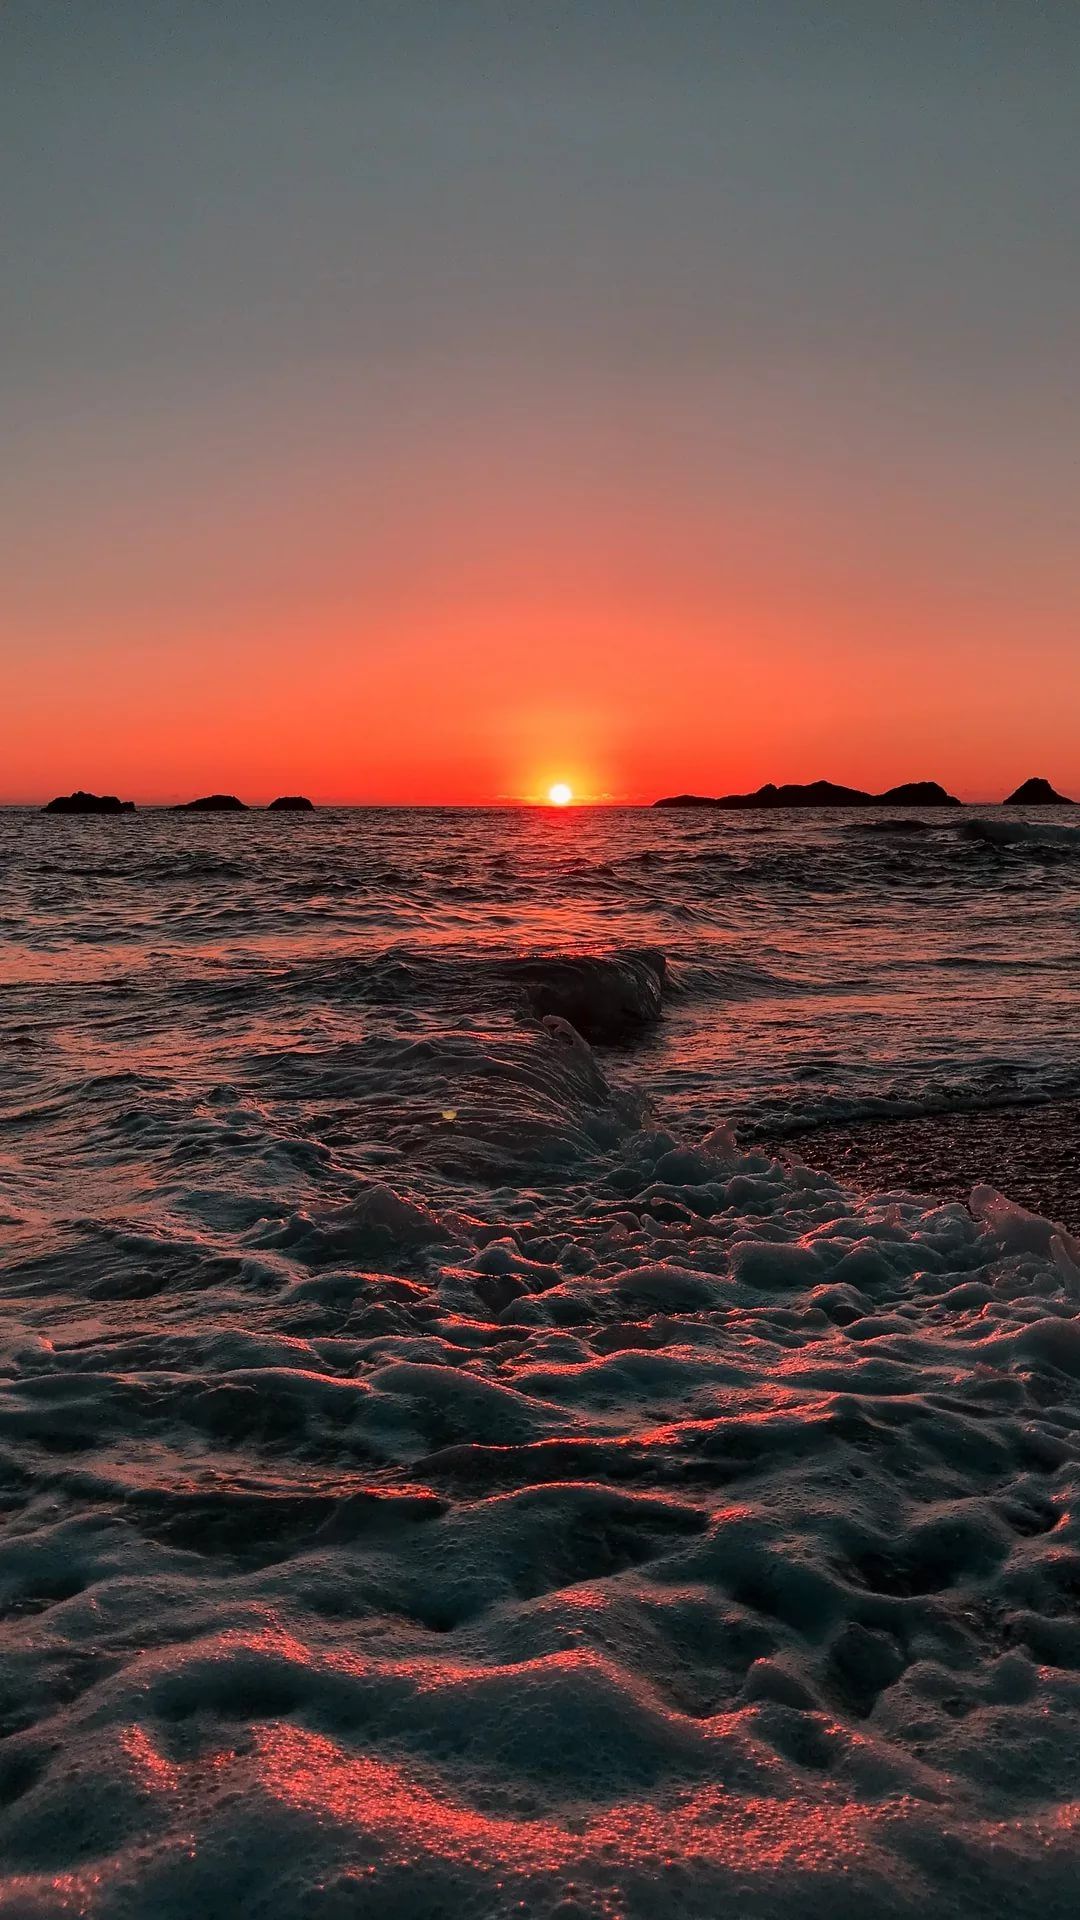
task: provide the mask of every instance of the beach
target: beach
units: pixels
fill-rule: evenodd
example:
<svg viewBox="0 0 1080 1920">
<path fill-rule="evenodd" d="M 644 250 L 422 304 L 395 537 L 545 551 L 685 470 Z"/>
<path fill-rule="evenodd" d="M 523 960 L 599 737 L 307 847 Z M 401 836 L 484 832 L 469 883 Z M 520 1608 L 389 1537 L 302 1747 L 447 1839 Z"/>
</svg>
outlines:
<svg viewBox="0 0 1080 1920">
<path fill-rule="evenodd" d="M 1080 1233 L 1080 1105 L 1065 1100 L 1045 1105 L 992 1109 L 817 1129 L 806 1135 L 769 1140 L 768 1146 L 780 1154 L 794 1150 L 847 1186 L 870 1194 L 899 1189 L 965 1202 L 975 1188 L 986 1184 L 1007 1194 L 1021 1206 Z"/>
</svg>

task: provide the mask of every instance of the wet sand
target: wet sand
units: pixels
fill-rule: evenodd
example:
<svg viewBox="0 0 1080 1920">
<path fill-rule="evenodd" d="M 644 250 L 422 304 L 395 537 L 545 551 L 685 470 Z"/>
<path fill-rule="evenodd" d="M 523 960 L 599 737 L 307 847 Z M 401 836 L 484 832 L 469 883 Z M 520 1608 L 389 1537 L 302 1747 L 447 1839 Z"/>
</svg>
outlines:
<svg viewBox="0 0 1080 1920">
<path fill-rule="evenodd" d="M 863 1191 L 885 1191 L 901 1186 L 919 1194 L 966 1201 L 976 1184 L 993 1186 L 1021 1205 L 1080 1232 L 1080 1102 L 1068 1102 L 857 1123 L 768 1139 L 764 1144 L 779 1155 L 797 1153 L 800 1158 Z"/>
</svg>

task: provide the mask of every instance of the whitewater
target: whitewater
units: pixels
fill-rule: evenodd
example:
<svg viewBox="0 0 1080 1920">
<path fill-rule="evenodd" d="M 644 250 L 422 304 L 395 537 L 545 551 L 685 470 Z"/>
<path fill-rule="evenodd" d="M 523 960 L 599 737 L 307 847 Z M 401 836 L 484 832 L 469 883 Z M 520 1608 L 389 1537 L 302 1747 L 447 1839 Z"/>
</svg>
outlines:
<svg viewBox="0 0 1080 1920">
<path fill-rule="evenodd" d="M 0 814 L 0 1915 L 170 1917 L 627 1920 L 1072 1915 L 1080 1857 L 1080 1243 L 984 1181 L 966 1200 L 840 1183 L 814 1166 L 814 1127 L 896 1116 L 1012 1112 L 1080 1096 L 1080 811 L 777 815 L 513 809 L 63 818 Z"/>
</svg>

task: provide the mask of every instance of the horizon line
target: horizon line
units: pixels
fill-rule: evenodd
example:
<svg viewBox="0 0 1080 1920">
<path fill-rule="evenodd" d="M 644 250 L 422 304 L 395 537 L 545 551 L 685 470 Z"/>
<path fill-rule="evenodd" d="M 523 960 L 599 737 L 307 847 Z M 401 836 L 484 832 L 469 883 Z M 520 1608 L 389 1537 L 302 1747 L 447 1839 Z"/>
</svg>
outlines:
<svg viewBox="0 0 1080 1920">
<path fill-rule="evenodd" d="M 544 798 L 475 800 L 340 800 L 312 801 L 310 811 L 540 811 L 556 815 L 587 811 L 654 811 L 662 800 L 679 796 L 660 795 L 655 799 L 584 799 L 557 806 Z M 54 817 L 118 818 L 141 812 L 199 813 L 206 811 L 235 815 L 239 811 L 258 813 L 274 811 L 269 801 L 243 802 L 239 808 L 202 810 L 182 801 L 152 799 L 131 802 L 124 816 L 109 813 L 65 814 L 58 812 Z M 49 802 L 35 799 L 0 799 L 0 813 L 14 812 L 43 814 L 49 811 Z M 964 807 L 1002 806 L 1010 796 L 956 796 L 955 801 Z M 725 806 L 720 799 L 696 795 L 704 807 L 712 806 L 719 812 L 756 811 L 751 807 Z M 843 807 L 824 803 L 819 809 L 809 806 L 787 808 L 764 805 L 759 811 L 844 811 Z M 1080 802 L 1063 797 L 1063 804 L 1080 806 Z M 935 810 L 932 802 L 921 810 Z"/>
<path fill-rule="evenodd" d="M 949 802 L 967 806 L 1002 805 L 1023 787 L 1037 782 L 1057 791 L 1045 775 L 1027 776 L 998 800 L 982 793 L 977 796 L 954 794 L 937 781 L 920 779 L 898 782 L 882 793 L 821 777 L 808 781 L 767 781 L 743 794 L 714 795 L 687 788 L 666 791 L 649 799 L 607 794 L 574 797 L 567 802 L 553 804 L 547 791 L 526 795 L 498 795 L 488 799 L 434 800 L 346 799 L 313 800 L 294 789 L 287 797 L 302 799 L 310 810 L 444 810 L 505 811 L 534 808 L 557 812 L 580 810 L 649 810 L 665 802 L 688 800 L 725 811 L 725 800 L 752 801 L 756 794 L 770 788 L 804 789 L 826 785 L 880 801 L 906 787 L 930 786 L 947 795 Z M 225 788 L 205 788 L 191 801 L 178 796 L 121 801 L 126 811 L 202 811 L 195 802 L 212 796 L 239 803 L 234 806 L 206 811 L 270 811 L 285 794 L 280 790 L 269 797 L 246 802 Z M 55 800 L 70 797 L 64 792 L 45 798 L 0 798 L 1 811 L 48 811 Z M 118 799 L 117 793 L 76 788 L 70 794 L 83 793 L 90 799 Z M 1057 797 L 1065 804 L 1080 805 L 1061 794 Z M 827 803 L 836 810 L 842 810 L 841 803 Z"/>
</svg>

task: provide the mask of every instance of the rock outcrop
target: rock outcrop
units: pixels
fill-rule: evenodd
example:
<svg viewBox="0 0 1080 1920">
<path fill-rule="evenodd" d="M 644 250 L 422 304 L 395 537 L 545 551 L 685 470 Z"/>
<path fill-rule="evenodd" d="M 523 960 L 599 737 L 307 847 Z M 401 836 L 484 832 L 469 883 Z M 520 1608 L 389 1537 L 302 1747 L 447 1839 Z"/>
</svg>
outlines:
<svg viewBox="0 0 1080 1920">
<path fill-rule="evenodd" d="M 653 804 L 659 807 L 712 807 L 733 810 L 768 808 L 848 808 L 886 806 L 897 807 L 954 807 L 963 804 L 936 782 L 911 782 L 894 787 L 879 795 L 822 780 L 805 784 L 765 785 L 749 794 L 731 794 L 713 799 L 687 794 L 661 799 Z"/>
<path fill-rule="evenodd" d="M 276 798 L 269 805 L 267 811 L 315 811 L 313 802 L 305 796 L 289 795 Z"/>
<path fill-rule="evenodd" d="M 59 796 L 51 800 L 42 810 L 47 813 L 74 814 L 114 814 L 135 812 L 135 802 L 123 801 L 113 795 L 100 796 L 78 789 L 69 796 Z"/>
<path fill-rule="evenodd" d="M 950 794 L 937 782 L 922 781 L 902 784 L 874 797 L 872 803 L 876 805 L 922 807 L 958 807 L 964 803 Z"/>
<path fill-rule="evenodd" d="M 233 795 L 213 794 L 180 804 L 175 810 L 217 812 L 232 812 L 248 810 L 245 803 Z"/>
<path fill-rule="evenodd" d="M 663 808 L 713 808 L 722 803 L 718 799 L 687 793 L 659 799 L 652 804 L 656 807 Z"/>
<path fill-rule="evenodd" d="M 1036 805 L 1070 805 L 1074 803 L 1056 791 L 1047 779 L 1040 777 L 1033 777 L 1027 780 L 1003 801 L 1003 805 L 1031 806 Z"/>
</svg>

